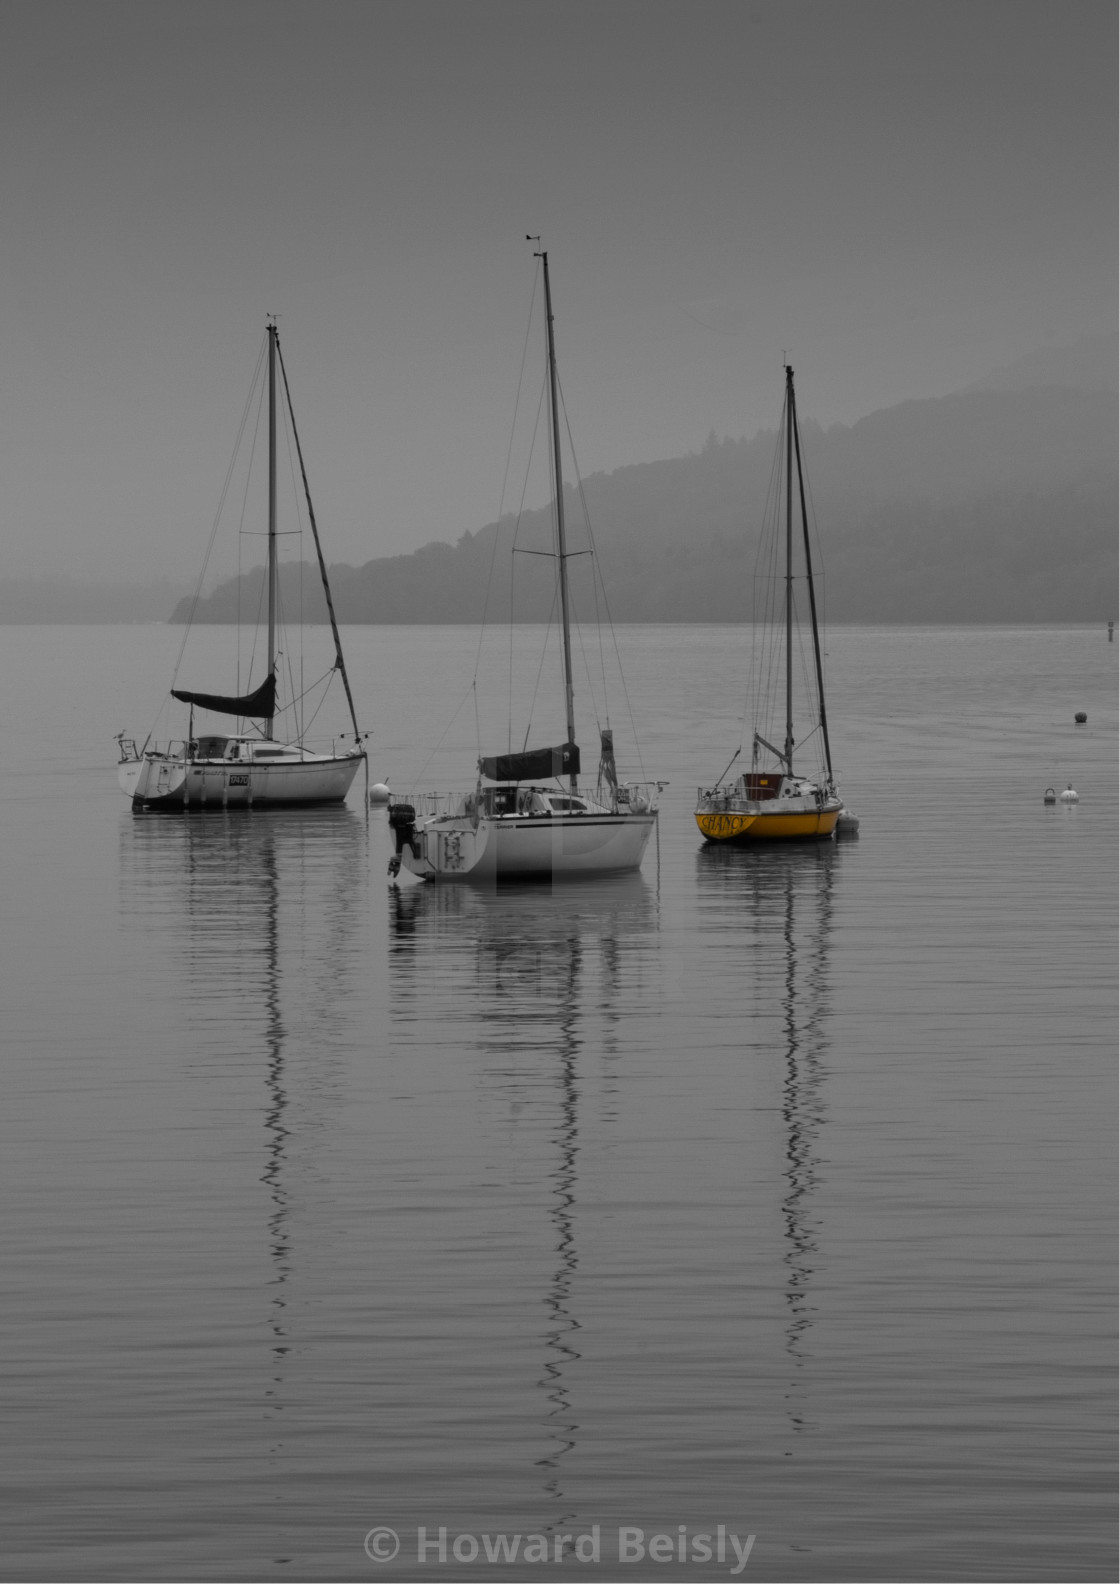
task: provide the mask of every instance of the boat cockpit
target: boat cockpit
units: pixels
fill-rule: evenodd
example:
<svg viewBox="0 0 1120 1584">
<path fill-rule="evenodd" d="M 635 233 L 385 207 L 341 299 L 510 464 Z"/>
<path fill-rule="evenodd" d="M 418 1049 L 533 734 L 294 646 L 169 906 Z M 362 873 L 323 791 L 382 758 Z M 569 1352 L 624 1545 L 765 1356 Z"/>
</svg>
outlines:
<svg viewBox="0 0 1120 1584">
<path fill-rule="evenodd" d="M 530 817 L 534 818 L 569 817 L 600 812 L 598 806 L 583 796 L 556 789 L 515 785 L 497 785 L 483 787 L 465 797 L 459 813 L 471 816 L 478 814 L 484 817 Z"/>
<path fill-rule="evenodd" d="M 261 739 L 208 734 L 199 736 L 190 742 L 188 757 L 195 760 L 230 762 L 258 762 L 283 759 L 298 760 L 304 756 L 298 746 L 281 744 Z"/>
</svg>

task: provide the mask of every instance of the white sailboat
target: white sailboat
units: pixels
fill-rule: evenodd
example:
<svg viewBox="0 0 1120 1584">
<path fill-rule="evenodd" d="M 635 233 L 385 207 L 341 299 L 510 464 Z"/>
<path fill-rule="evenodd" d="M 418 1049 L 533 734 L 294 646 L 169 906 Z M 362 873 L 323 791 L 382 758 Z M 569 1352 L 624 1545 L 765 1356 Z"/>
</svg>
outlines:
<svg viewBox="0 0 1120 1584">
<path fill-rule="evenodd" d="M 365 757 L 311 501 L 275 321 L 267 325 L 268 401 L 267 661 L 265 678 L 248 694 L 224 695 L 171 688 L 171 697 L 190 706 L 187 734 L 160 747 L 148 740 L 138 749 L 135 740 L 119 734 L 118 782 L 137 810 L 194 811 L 342 803 Z M 353 727 L 353 747 L 317 752 L 305 744 L 293 709 L 293 736 L 277 735 L 278 697 L 278 629 L 277 472 L 277 367 L 278 361 L 336 650 L 332 671 L 341 674 Z M 232 731 L 214 727 L 195 730 L 195 710 L 239 719 L 239 727 Z"/>
<path fill-rule="evenodd" d="M 859 824 L 845 809 L 835 786 L 825 703 L 823 666 L 792 368 L 787 364 L 782 429 L 777 443 L 785 494 L 784 518 L 776 509 L 769 525 L 784 541 L 784 573 L 772 587 L 781 586 L 781 600 L 758 631 L 765 645 L 776 638 L 775 649 L 784 650 L 780 663 L 769 649 L 762 670 L 781 684 L 778 689 L 764 688 L 757 697 L 750 769 L 728 783 L 723 778 L 740 755 L 738 749 L 716 786 L 698 789 L 695 820 L 705 842 L 749 846 L 765 841 L 831 838 L 839 828 L 853 831 Z M 814 664 L 810 721 L 800 742 L 796 741 L 794 721 L 795 629 L 794 478 L 796 469 Z M 762 733 L 777 733 L 770 719 L 784 706 L 784 740 L 779 748 Z M 795 753 L 802 764 L 812 742 L 819 762 L 808 773 L 794 766 Z"/>
<path fill-rule="evenodd" d="M 492 883 L 533 878 L 581 879 L 638 870 L 657 820 L 655 783 L 619 785 L 611 729 L 602 728 L 599 773 L 595 794 L 579 786 L 580 751 L 576 738 L 571 642 L 571 621 L 564 511 L 554 327 L 547 251 L 535 254 L 542 262 L 554 495 L 554 524 L 561 633 L 566 737 L 561 745 L 479 758 L 476 786 L 447 811 L 423 812 L 412 802 L 392 800 L 388 811 L 396 849 L 388 868 L 394 878 L 402 867 L 424 880 Z"/>
</svg>

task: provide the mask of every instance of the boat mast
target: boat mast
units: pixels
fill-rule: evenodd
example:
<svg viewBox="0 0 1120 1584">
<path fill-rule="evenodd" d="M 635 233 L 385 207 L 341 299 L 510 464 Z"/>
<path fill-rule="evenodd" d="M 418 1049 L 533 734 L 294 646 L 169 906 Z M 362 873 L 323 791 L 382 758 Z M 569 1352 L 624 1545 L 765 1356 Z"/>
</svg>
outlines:
<svg viewBox="0 0 1120 1584">
<path fill-rule="evenodd" d="M 790 394 L 793 405 L 793 432 L 797 467 L 802 529 L 818 691 L 819 715 L 828 780 L 831 787 L 833 775 L 826 711 L 823 666 L 814 584 L 810 539 L 798 426 L 796 416 L 795 399 L 791 388 Z"/>
<path fill-rule="evenodd" d="M 543 250 L 536 255 L 542 260 L 546 319 L 556 507 L 556 522 L 561 612 L 567 743 L 572 744 L 575 740 L 573 676 L 572 671 L 569 606 L 559 424 L 554 329 L 547 252 Z M 574 773 L 570 778 L 570 790 L 574 793 L 578 783 Z"/>
<path fill-rule="evenodd" d="M 269 352 L 269 444 L 267 588 L 268 610 L 268 676 L 274 676 L 276 667 L 277 546 L 276 525 L 276 487 L 277 469 L 276 446 L 276 362 L 277 328 L 273 319 L 268 326 Z M 270 737 L 273 710 L 268 715 Z"/>
<path fill-rule="evenodd" d="M 786 364 L 786 638 L 786 730 L 784 755 L 787 772 L 793 776 L 793 602 L 792 533 L 792 476 L 793 454 L 793 368 Z"/>
</svg>

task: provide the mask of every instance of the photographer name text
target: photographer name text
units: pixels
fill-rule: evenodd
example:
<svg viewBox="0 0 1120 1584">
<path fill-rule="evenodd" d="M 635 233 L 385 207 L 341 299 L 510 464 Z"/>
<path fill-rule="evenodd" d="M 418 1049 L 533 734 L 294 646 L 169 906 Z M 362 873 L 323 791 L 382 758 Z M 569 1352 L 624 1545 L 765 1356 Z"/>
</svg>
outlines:
<svg viewBox="0 0 1120 1584">
<path fill-rule="evenodd" d="M 686 1565 L 712 1562 L 726 1564 L 732 1577 L 743 1574 L 756 1539 L 753 1533 L 743 1538 L 720 1523 L 713 1532 L 695 1531 L 680 1523 L 673 1532 L 652 1532 L 635 1525 L 621 1525 L 605 1534 L 599 1524 L 581 1533 L 451 1533 L 446 1526 L 433 1527 L 419 1526 L 415 1533 L 415 1562 L 430 1565 L 547 1565 L 572 1560 L 582 1563 L 599 1563 L 606 1556 L 623 1564 Z M 397 1531 L 380 1525 L 367 1533 L 363 1547 L 373 1563 L 388 1563 L 400 1554 L 402 1541 Z"/>
</svg>

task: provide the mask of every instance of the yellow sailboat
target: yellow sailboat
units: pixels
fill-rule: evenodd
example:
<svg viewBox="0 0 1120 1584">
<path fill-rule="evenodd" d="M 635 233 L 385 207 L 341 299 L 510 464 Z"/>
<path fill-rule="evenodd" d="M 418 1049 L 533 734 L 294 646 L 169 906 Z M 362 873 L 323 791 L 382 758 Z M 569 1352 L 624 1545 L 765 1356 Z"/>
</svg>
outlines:
<svg viewBox="0 0 1120 1584">
<path fill-rule="evenodd" d="M 731 780 L 726 778 L 743 750 L 740 746 L 715 786 L 699 789 L 695 817 L 704 841 L 740 845 L 776 840 L 829 839 L 841 828 L 854 829 L 858 823 L 844 808 L 834 782 L 824 694 L 824 678 L 792 367 L 787 365 L 784 401 L 770 523 L 775 532 L 769 537 L 776 553 L 784 538 L 784 573 L 766 579 L 767 587 L 776 591 L 765 621 L 757 626 L 755 717 L 750 768 Z M 807 591 L 814 666 L 806 678 L 811 701 L 809 726 L 800 742 L 794 732 L 796 584 L 803 580 Z M 794 564 L 794 472 L 800 507 L 804 565 L 800 574 Z M 777 717 L 784 697 L 784 745 L 777 747 L 763 733 L 778 734 L 771 717 Z M 815 749 L 816 768 L 806 773 L 801 767 Z M 784 484 L 785 510 L 780 510 Z"/>
</svg>

